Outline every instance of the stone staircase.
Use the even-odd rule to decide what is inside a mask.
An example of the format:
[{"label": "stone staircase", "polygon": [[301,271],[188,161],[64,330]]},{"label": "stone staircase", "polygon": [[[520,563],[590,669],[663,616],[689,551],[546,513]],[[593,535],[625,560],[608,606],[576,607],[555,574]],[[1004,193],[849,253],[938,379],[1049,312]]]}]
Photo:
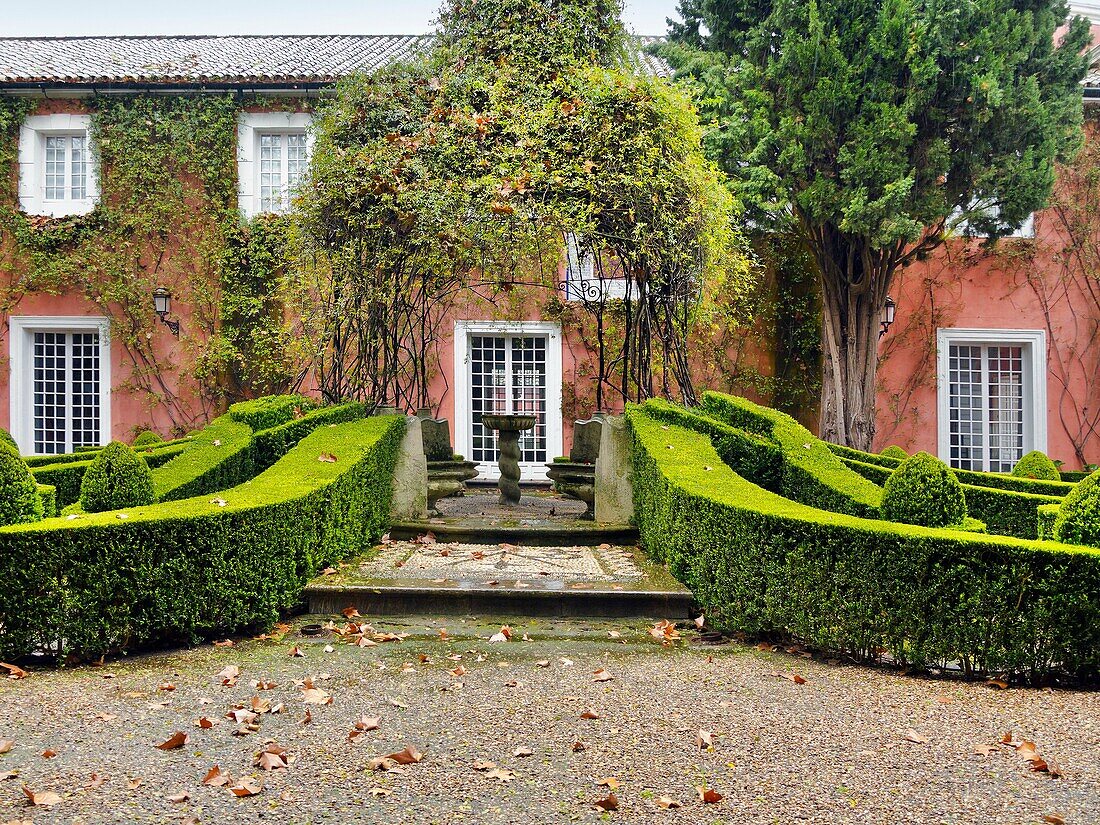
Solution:
[{"label": "stone staircase", "polygon": [[433,614],[446,615],[565,617],[619,617],[686,618],[693,604],[692,595],[664,569],[646,559],[636,545],[637,531],[629,525],[602,524],[580,518],[586,505],[543,490],[528,489],[518,507],[499,507],[495,489],[439,501],[440,517],[396,523],[379,548],[310,583],[305,591],[310,613],[335,614],[351,606],[365,616]]}]

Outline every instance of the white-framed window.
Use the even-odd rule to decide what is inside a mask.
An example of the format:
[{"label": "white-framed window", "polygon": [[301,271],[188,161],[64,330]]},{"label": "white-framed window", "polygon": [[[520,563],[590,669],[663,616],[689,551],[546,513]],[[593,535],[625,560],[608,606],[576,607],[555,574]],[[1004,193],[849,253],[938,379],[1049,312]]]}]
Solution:
[{"label": "white-framed window", "polygon": [[10,321],[10,421],[12,434],[24,455],[44,455],[68,453],[79,447],[101,445],[110,442],[111,426],[110,392],[111,379],[109,320],[104,317],[66,316],[11,316]]},{"label": "white-framed window", "polygon": [[937,333],[938,393],[938,441],[940,458],[954,468],[990,472],[1009,472],[1022,455],[1032,450],[1045,451],[1047,438],[1046,364],[1046,335],[1043,330],[939,329]]},{"label": "white-framed window", "polygon": [[591,253],[582,253],[575,235],[569,234],[566,238],[566,264],[564,288],[566,300],[598,302],[602,299],[625,299],[627,292],[627,281],[623,278],[601,278],[596,272],[594,257]]},{"label": "white-framed window", "polygon": [[99,194],[96,161],[90,139],[90,115],[51,114],[27,117],[21,125],[19,143],[19,206],[25,213],[58,217],[86,214],[94,208]]},{"label": "white-framed window", "polygon": [[[1031,213],[1019,226],[1011,227],[1003,227],[1009,230],[1001,237],[1022,238],[1035,238],[1035,214]],[[970,229],[969,221],[961,220],[961,211],[953,215],[953,220],[948,223],[953,226],[953,231],[960,235],[967,235]],[[999,217],[1000,211],[998,205],[991,205],[980,210],[981,213],[995,219]],[[987,237],[979,234],[972,234],[972,237]]]},{"label": "white-framed window", "polygon": [[560,325],[547,322],[461,321],[455,321],[455,446],[457,452],[478,463],[479,474],[485,479],[498,479],[496,434],[482,425],[482,415],[489,413],[532,413],[538,418],[535,428],[520,435],[520,467],[522,480],[541,480],[547,478],[546,463],[562,453],[562,341]]},{"label": "white-framed window", "polygon": [[267,112],[263,113],[241,113],[238,124],[238,149],[239,205],[243,214],[248,217],[267,212],[285,213],[290,207],[292,198],[308,172],[313,140],[309,128],[312,118],[308,113]]}]

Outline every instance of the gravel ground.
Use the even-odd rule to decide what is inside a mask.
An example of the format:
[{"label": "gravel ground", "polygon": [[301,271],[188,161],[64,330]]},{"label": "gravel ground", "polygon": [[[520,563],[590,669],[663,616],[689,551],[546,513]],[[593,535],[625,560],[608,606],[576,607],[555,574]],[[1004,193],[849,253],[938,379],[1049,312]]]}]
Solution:
[{"label": "gravel ground", "polygon": [[[0,682],[0,739],[15,743],[0,761],[0,794],[0,821],[45,823],[250,822],[295,823],[547,823],[608,821],[670,823],[1095,823],[1100,822],[1100,693],[1012,689],[908,677],[882,670],[826,663],[737,644],[707,647],[685,637],[665,648],[647,633],[649,625],[626,621],[514,622],[511,642],[489,643],[499,626],[454,619],[373,623],[378,631],[412,633],[407,639],[362,647],[299,635],[304,616],[284,638],[121,659],[97,668],[34,670],[25,679]],[[254,697],[285,705],[284,712],[261,714],[258,731],[238,736],[227,710]],[[1012,748],[996,744],[1008,730],[1062,768],[1063,779],[1032,771]],[[255,796],[235,798],[226,787],[204,786],[201,781],[215,763],[235,779],[254,775],[264,786]],[[397,771],[370,770],[370,760],[408,747],[424,752],[423,760]],[[290,768],[268,772],[253,767],[253,756],[272,740],[287,750]],[[312,677],[333,703],[308,706],[296,681]],[[602,813],[594,804],[607,796],[606,777],[618,780],[617,811]],[[22,787],[61,796],[53,807],[28,806]],[[179,730],[189,734],[189,742],[174,751],[155,748]],[[378,728],[347,739],[355,721],[378,716]],[[218,673],[231,664],[241,668],[236,686],[222,686]],[[699,801],[699,784],[723,795],[714,805]],[[699,749],[699,730],[713,734],[712,747]],[[657,804],[663,795],[683,805],[666,811]],[[502,772],[475,769],[475,763],[492,761]],[[208,730],[194,726],[202,715],[217,723]],[[255,681],[274,682],[272,689],[256,690]],[[601,667],[613,678],[596,682]],[[288,655],[297,644],[305,656]]]}]

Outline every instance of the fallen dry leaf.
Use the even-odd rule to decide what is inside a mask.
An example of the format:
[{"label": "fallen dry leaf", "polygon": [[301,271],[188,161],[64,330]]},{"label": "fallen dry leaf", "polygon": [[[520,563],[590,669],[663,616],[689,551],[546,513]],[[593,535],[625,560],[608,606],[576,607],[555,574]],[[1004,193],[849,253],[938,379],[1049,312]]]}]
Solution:
[{"label": "fallen dry leaf", "polygon": [[608,777],[596,782],[597,786],[605,786],[613,791],[620,787],[620,783],[618,779],[614,777]]},{"label": "fallen dry leaf", "polygon": [[7,678],[14,680],[25,679],[28,675],[27,671],[16,665],[7,663],[0,662],[0,668],[8,669],[8,674]]},{"label": "fallen dry leaf", "polygon": [[262,789],[262,784],[252,777],[242,777],[236,784],[229,786],[229,791],[238,797],[246,797],[255,795],[260,793]]},{"label": "fallen dry leaf", "polygon": [[206,717],[202,717],[194,721],[195,726],[201,729],[210,729],[215,725],[215,721],[210,720]]},{"label": "fallen dry leaf", "polygon": [[143,784],[144,780],[139,777],[134,778],[129,778],[127,782],[127,790],[135,790]]},{"label": "fallen dry leaf", "polygon": [[487,771],[485,775],[489,778],[497,778],[504,782],[512,781],[517,776],[516,772],[507,769],[499,768],[494,768]]},{"label": "fallen dry leaf", "polygon": [[521,758],[528,757],[533,755],[533,750],[525,746],[521,746],[516,748],[513,752],[513,757]]},{"label": "fallen dry leaf", "polygon": [[402,765],[418,763],[424,758],[424,755],[418,751],[412,746],[406,746],[406,748],[400,752],[389,754],[385,758]]},{"label": "fallen dry leaf", "polygon": [[603,668],[600,668],[593,672],[593,682],[606,682],[612,680],[614,677],[607,671]]},{"label": "fallen dry leaf", "polygon": [[600,717],[598,713],[591,709],[587,709],[580,714],[580,719],[591,720],[599,719]]},{"label": "fallen dry leaf", "polygon": [[1005,680],[997,678],[990,678],[985,683],[986,685],[1000,690],[1008,689],[1009,685]]},{"label": "fallen dry leaf", "polygon": [[236,643],[231,639],[226,639],[221,641],[216,641],[213,643],[215,647],[233,647]]},{"label": "fallen dry leaf", "polygon": [[5,754],[11,751],[14,745],[14,740],[0,740],[0,754]]},{"label": "fallen dry leaf", "polygon": [[612,791],[606,798],[596,801],[595,806],[599,809],[605,811],[613,811],[618,809],[618,799]]},{"label": "fallen dry leaf", "polygon": [[1049,825],[1066,825],[1066,820],[1063,816],[1056,814],[1048,814],[1041,817],[1041,820]]},{"label": "fallen dry leaf", "polygon": [[322,689],[316,688],[308,688],[303,691],[303,700],[305,704],[320,705],[328,705],[333,703],[333,697]]},{"label": "fallen dry leaf", "polygon": [[929,742],[928,738],[911,729],[907,729],[903,737],[907,741],[918,744],[925,744]]},{"label": "fallen dry leaf", "polygon": [[574,753],[581,752],[587,749],[587,745],[581,740],[577,740],[572,744],[571,748]]},{"label": "fallen dry leaf", "polygon": [[331,453],[323,453],[318,456],[318,461],[324,463],[334,463],[337,461],[337,457]]},{"label": "fallen dry leaf", "polygon": [[682,808],[682,803],[675,799],[667,796],[661,796],[655,801],[658,807],[666,810],[676,808]]},{"label": "fallen dry leaf", "polygon": [[713,732],[701,729],[697,732],[696,743],[696,747],[703,750],[713,747]]},{"label": "fallen dry leaf", "polygon": [[261,751],[254,755],[253,766],[269,771],[274,770],[285,769],[289,767],[289,761],[285,749],[272,742]]},{"label": "fallen dry leaf", "polygon": [[181,731],[176,731],[170,738],[154,747],[163,750],[169,750],[176,749],[181,747],[189,742],[189,735]]},{"label": "fallen dry leaf", "polygon": [[42,758],[51,759],[57,756],[57,752],[52,749],[45,749],[41,754]]},{"label": "fallen dry leaf", "polygon": [[182,803],[188,801],[190,798],[189,794],[185,791],[181,791],[174,794],[169,795],[165,798],[172,803]]},{"label": "fallen dry leaf", "polygon": [[41,807],[51,807],[61,802],[62,798],[59,794],[50,791],[40,792],[35,792],[25,785],[22,788],[24,794],[32,806]]},{"label": "fallen dry leaf", "polygon": [[289,657],[304,657],[305,653],[297,646],[294,646],[288,654]]},{"label": "fallen dry leaf", "polygon": [[704,786],[700,785],[695,787],[701,801],[705,803],[712,804],[720,802],[723,798],[723,796],[713,789],[707,788]]},{"label": "fallen dry leaf", "polygon": [[107,775],[96,773],[92,773],[86,785],[87,788],[97,788],[103,785],[107,781],[108,777]]},{"label": "fallen dry leaf", "polygon": [[391,795],[392,791],[381,787],[373,787],[369,792],[372,796],[377,797],[383,797]]},{"label": "fallen dry leaf", "polygon": [[222,773],[219,765],[215,764],[202,780],[202,784],[207,786],[220,787],[228,784],[231,780],[228,774]]}]

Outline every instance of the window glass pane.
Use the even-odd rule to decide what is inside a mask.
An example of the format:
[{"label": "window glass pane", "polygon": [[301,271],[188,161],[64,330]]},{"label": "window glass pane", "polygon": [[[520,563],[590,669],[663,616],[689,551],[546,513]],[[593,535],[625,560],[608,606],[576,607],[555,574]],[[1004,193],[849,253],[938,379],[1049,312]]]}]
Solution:
[{"label": "window glass pane", "polygon": [[100,441],[100,355],[99,334],[94,332],[72,334],[72,380],[71,391],[72,399],[71,426],[73,447],[99,445]]},{"label": "window glass pane", "polygon": [[261,210],[266,212],[273,211],[283,211],[283,177],[282,173],[283,163],[283,136],[279,134],[261,134],[260,139],[260,157],[259,161],[260,177],[260,190]]},{"label": "window glass pane", "polygon": [[1010,472],[1024,452],[1024,421],[1023,346],[970,345],[952,344],[949,348],[948,383],[949,387],[948,460],[951,466],[960,469],[995,472]]},{"label": "window glass pane", "polygon": [[288,154],[287,167],[287,178],[288,188],[292,193],[306,173],[308,168],[306,133],[287,134],[287,150]]},{"label": "window glass pane", "polygon": [[68,138],[60,136],[46,136],[45,141],[45,197],[49,200],[63,200],[66,196],[66,153]]},{"label": "window glass pane", "polygon": [[83,136],[73,136],[71,140],[71,198],[75,200],[87,198],[87,139]]},{"label": "window glass pane", "polygon": [[66,452],[66,387],[67,337],[65,333],[51,332],[35,332],[33,336],[33,386],[34,452],[38,454],[56,454]]}]

